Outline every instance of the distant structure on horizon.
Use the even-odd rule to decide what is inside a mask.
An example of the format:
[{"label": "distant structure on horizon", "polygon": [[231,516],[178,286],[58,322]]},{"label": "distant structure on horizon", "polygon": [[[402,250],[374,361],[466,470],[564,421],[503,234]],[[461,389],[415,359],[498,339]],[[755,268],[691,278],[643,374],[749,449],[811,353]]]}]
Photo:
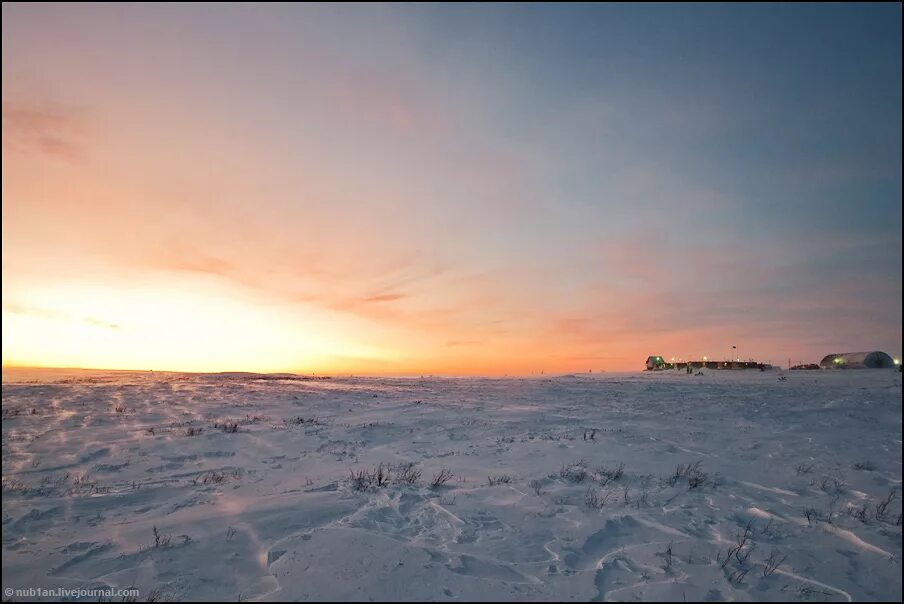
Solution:
[{"label": "distant structure on horizon", "polygon": [[677,369],[689,369],[693,370],[706,369],[721,370],[744,369],[758,369],[762,371],[773,368],[771,364],[754,361],[716,361],[710,360],[705,357],[702,361],[697,360],[670,362],[666,362],[662,356],[656,355],[647,356],[645,367],[645,371],[659,371]]},{"label": "distant structure on horizon", "polygon": [[891,356],[881,351],[868,351],[866,352],[858,352],[836,353],[830,354],[824,357],[820,363],[820,367],[824,369],[871,369],[894,368],[897,364]]},{"label": "distant structure on horizon", "polygon": [[650,371],[655,370],[661,370],[671,368],[671,365],[664,361],[663,357],[659,356],[649,356],[646,361],[646,370]]},{"label": "distant structure on horizon", "polygon": [[789,367],[789,370],[820,370],[820,365],[813,363],[807,364],[800,364]]}]

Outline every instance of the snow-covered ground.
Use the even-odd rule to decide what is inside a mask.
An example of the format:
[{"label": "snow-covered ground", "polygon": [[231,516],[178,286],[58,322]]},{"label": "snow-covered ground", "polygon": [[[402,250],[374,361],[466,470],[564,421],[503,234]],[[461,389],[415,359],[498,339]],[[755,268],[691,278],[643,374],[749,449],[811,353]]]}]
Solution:
[{"label": "snow-covered ground", "polygon": [[[4,370],[2,392],[3,588],[136,586],[145,598],[236,600],[829,600],[899,600],[901,596],[902,375],[889,371],[807,372],[731,372],[579,375],[540,379],[263,379],[259,376]],[[381,463],[390,484],[366,484]],[[454,476],[440,488],[429,485],[442,469]],[[414,484],[398,484],[404,467]],[[358,491],[350,473],[363,473]]]}]

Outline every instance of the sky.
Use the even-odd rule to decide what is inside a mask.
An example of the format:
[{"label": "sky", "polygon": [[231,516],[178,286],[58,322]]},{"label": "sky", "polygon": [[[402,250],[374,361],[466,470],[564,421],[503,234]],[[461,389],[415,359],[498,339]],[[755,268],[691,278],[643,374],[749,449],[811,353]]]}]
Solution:
[{"label": "sky", "polygon": [[902,17],[900,4],[760,5],[216,5],[2,4],[2,352],[4,365],[199,371],[288,371],[305,373],[507,375],[642,369],[647,356],[818,362],[826,353],[878,349],[899,357],[902,338]]}]

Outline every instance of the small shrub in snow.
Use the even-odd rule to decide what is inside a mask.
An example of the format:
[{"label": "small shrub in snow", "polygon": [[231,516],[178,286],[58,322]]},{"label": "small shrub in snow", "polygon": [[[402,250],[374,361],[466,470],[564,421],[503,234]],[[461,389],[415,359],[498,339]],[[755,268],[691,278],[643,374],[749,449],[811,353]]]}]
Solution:
[{"label": "small shrub in snow", "polygon": [[398,484],[408,486],[416,486],[419,481],[422,474],[422,471],[416,468],[416,463],[409,463],[401,464],[395,468],[395,480]]},{"label": "small shrub in snow", "polygon": [[353,490],[361,492],[368,490],[373,483],[371,475],[367,470],[358,470],[356,473],[354,470],[350,470],[350,480]]},{"label": "small shrub in snow", "polygon": [[736,570],[729,576],[728,581],[737,584],[742,584],[744,580],[750,569],[745,567],[743,567]]},{"label": "small shrub in snow", "polygon": [[588,475],[586,467],[586,460],[583,459],[573,464],[562,466],[559,472],[559,477],[566,480],[577,483],[582,483],[587,479]]},{"label": "small shrub in snow", "polygon": [[373,488],[382,488],[388,486],[391,479],[391,475],[389,469],[382,463],[370,470],[363,469],[356,471],[350,469],[350,480],[353,490],[363,492]]},{"label": "small shrub in snow", "polygon": [[508,484],[512,482],[512,476],[505,474],[493,476],[488,476],[488,486],[496,486],[502,484]]},{"label": "small shrub in snow", "polygon": [[374,485],[379,488],[385,487],[389,484],[390,478],[389,471],[385,468],[383,464],[379,464],[374,472]]},{"label": "small shrub in snow", "polygon": [[765,526],[761,529],[760,533],[763,537],[771,538],[776,536],[775,527],[775,521],[774,517],[770,516]]},{"label": "small shrub in snow", "polygon": [[784,561],[787,556],[780,551],[775,549],[771,551],[771,552],[769,557],[764,561],[763,576],[768,577],[772,575]]},{"label": "small shrub in snow", "polygon": [[591,487],[586,491],[584,501],[587,506],[593,509],[600,509],[605,506],[608,501],[612,491],[603,493]]},{"label": "small shrub in snow", "polygon": [[754,544],[748,541],[753,534],[753,521],[747,523],[743,531],[739,531],[737,537],[737,543],[729,547],[725,555],[721,560],[721,567],[724,569],[731,561],[733,557],[738,563],[743,565],[754,549]]},{"label": "small shrub in snow", "polygon": [[808,526],[812,526],[814,522],[818,522],[819,518],[818,513],[814,507],[808,507],[804,509],[803,513],[808,522]]},{"label": "small shrub in snow", "polygon": [[825,492],[831,494],[844,494],[847,490],[847,486],[845,482],[838,477],[824,477],[820,482],[820,489]]},{"label": "small shrub in snow", "polygon": [[155,526],[153,526],[152,530],[154,538],[154,548],[162,548],[169,547],[171,544],[172,536],[168,535],[161,534]]},{"label": "small shrub in snow", "polygon": [[706,482],[708,475],[697,468],[694,468],[686,475],[689,491],[703,486]]},{"label": "small shrub in snow", "polygon": [[[896,497],[896,493],[893,488],[884,499],[875,505],[875,516],[877,521],[884,521],[887,515],[889,507]],[[900,524],[899,520],[898,524]]]},{"label": "small shrub in snow", "polygon": [[10,477],[2,477],[2,488],[3,492],[19,494],[27,494],[29,490],[28,486],[22,479]]},{"label": "small shrub in snow", "polygon": [[[669,484],[674,487],[683,478],[687,479],[690,484],[692,476],[693,480],[697,485],[689,488],[693,488],[702,485],[705,480],[706,475],[700,470],[701,462],[697,460],[697,462],[686,464],[678,464],[674,473],[669,479]],[[702,481],[698,479],[702,475]]]},{"label": "small shrub in snow", "polygon": [[849,510],[850,515],[858,520],[863,523],[867,523],[869,521],[870,513],[869,505],[866,502],[859,507],[851,507]]},{"label": "small shrub in snow", "polygon": [[435,489],[443,486],[450,480],[455,476],[450,470],[443,468],[438,473],[434,474],[433,479],[431,482],[431,488]]},{"label": "small shrub in snow", "polygon": [[[624,474],[624,463],[619,463],[618,465],[610,467],[606,466],[601,466],[596,469],[596,472],[600,478],[600,482],[604,484],[613,480],[619,480]],[[605,478],[605,483],[601,480]]]},{"label": "small shrub in snow", "polygon": [[236,480],[241,476],[241,470],[236,469],[228,472],[212,470],[206,472],[193,480],[193,484],[210,485],[216,485],[224,483],[231,479]]},{"label": "small shrub in snow", "polygon": [[316,418],[304,418],[300,416],[295,417],[287,418],[282,420],[285,427],[295,426],[314,425],[320,424]]}]

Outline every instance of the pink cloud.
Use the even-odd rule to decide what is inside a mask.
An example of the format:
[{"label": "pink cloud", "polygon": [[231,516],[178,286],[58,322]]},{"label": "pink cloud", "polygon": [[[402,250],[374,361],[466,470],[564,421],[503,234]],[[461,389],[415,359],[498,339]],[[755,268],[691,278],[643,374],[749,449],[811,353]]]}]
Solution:
[{"label": "pink cloud", "polygon": [[81,160],[86,154],[85,142],[86,136],[86,128],[84,119],[62,111],[36,108],[4,102],[2,112],[4,143],[21,152],[37,153],[69,161]]}]

